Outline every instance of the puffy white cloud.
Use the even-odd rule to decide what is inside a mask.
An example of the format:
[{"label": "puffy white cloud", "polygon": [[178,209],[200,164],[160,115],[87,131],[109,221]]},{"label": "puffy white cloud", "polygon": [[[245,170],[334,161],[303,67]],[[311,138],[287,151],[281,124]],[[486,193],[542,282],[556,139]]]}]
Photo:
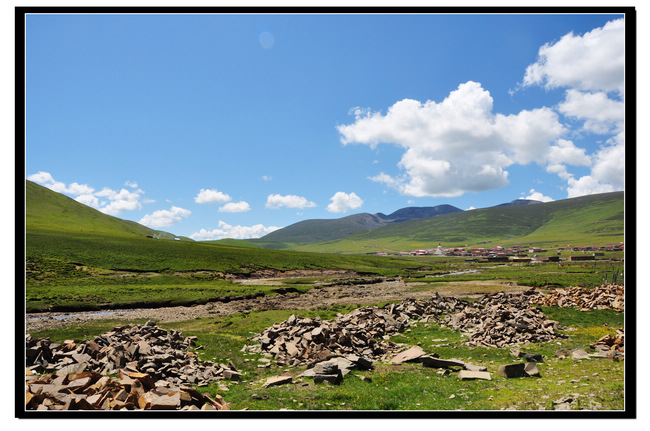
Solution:
[{"label": "puffy white cloud", "polygon": [[[538,61],[527,68],[523,85],[542,85],[547,88],[567,87],[564,100],[556,107],[563,115],[584,121],[583,130],[593,133],[613,135],[594,154],[587,156],[583,150],[559,142],[548,158],[547,172],[557,173],[566,182],[569,197],[620,190],[624,190],[625,145],[625,104],[624,100],[625,90],[624,68],[625,58],[625,19],[617,19],[580,36],[569,33],[555,43],[545,45],[540,48]],[[566,168],[565,163],[592,167],[590,174],[577,179]]]},{"label": "puffy white cloud", "polygon": [[179,222],[183,219],[189,217],[192,211],[180,207],[172,206],[170,210],[159,210],[155,211],[151,214],[145,215],[139,222],[139,223],[152,228],[166,227]]},{"label": "puffy white cloud", "polygon": [[559,104],[558,110],[565,115],[585,121],[584,126],[585,130],[601,134],[609,133],[612,128],[618,129],[622,128],[625,115],[625,106],[624,102],[609,98],[605,92],[582,92],[575,89],[570,89],[566,91],[565,100]]},{"label": "puffy white cloud", "polygon": [[27,179],[42,185],[56,192],[74,195],[85,195],[93,193],[94,189],[86,184],[82,185],[74,182],[67,186],[62,182],[54,180],[53,176],[47,172],[39,171],[38,173],[28,176]]},{"label": "puffy white cloud", "polygon": [[531,194],[521,199],[530,200],[534,200],[544,202],[549,202],[554,201],[554,199],[550,197],[544,195],[540,192],[535,191],[535,189],[532,189],[528,192]]},{"label": "puffy white cloud", "polygon": [[277,209],[282,207],[295,208],[301,208],[299,209],[314,207],[318,206],[313,202],[309,201],[304,197],[293,195],[288,195],[272,194],[267,196],[266,208],[273,209]]},{"label": "puffy white cloud", "polygon": [[145,192],[138,190],[132,192],[123,188],[118,192],[106,187],[100,191],[93,194],[98,197],[104,197],[109,200],[108,204],[104,204],[100,203],[101,207],[97,208],[106,214],[113,215],[119,215],[126,211],[139,209],[143,208],[140,202],[141,194]]},{"label": "puffy white cloud", "polygon": [[585,149],[576,147],[570,140],[558,139],[555,144],[549,147],[545,156],[545,160],[552,166],[563,164],[569,164],[575,166],[590,166],[592,162],[590,157],[586,155]]},{"label": "puffy white cloud", "polygon": [[228,203],[225,205],[219,208],[219,212],[237,213],[242,212],[246,212],[250,210],[251,209],[249,204],[245,201],[241,201],[236,203],[232,202]]},{"label": "puffy white cloud", "polygon": [[329,199],[332,201],[327,207],[327,211],[335,213],[345,213],[352,209],[360,208],[363,204],[363,200],[358,196],[354,192],[349,194],[342,192],[337,192]]},{"label": "puffy white cloud", "polygon": [[625,39],[625,23],[623,18],[606,23],[606,24],[582,35],[567,34],[555,43],[547,43],[539,49],[538,60],[527,67],[523,82],[523,86],[542,85],[547,88],[570,87],[585,91],[600,91],[624,93]]},{"label": "puffy white cloud", "polygon": [[599,193],[604,193],[616,191],[616,188],[609,184],[602,183],[597,179],[589,175],[586,175],[577,180],[572,177],[568,179],[568,197],[570,198]]},{"label": "puffy white cloud", "polygon": [[95,196],[91,194],[85,194],[83,195],[77,196],[75,199],[76,201],[83,204],[94,208],[97,209],[100,207],[99,199]]},{"label": "puffy white cloud", "polygon": [[252,226],[232,226],[220,220],[218,223],[218,228],[211,230],[202,229],[198,232],[191,234],[190,237],[195,240],[214,240],[227,238],[238,239],[244,239],[259,238],[273,231],[280,229],[280,227],[270,226],[266,227],[261,224],[259,224]]},{"label": "puffy white cloud", "polygon": [[231,200],[230,196],[219,191],[215,189],[201,189],[197,196],[194,199],[195,202],[199,204],[220,203],[225,203]]},{"label": "puffy white cloud", "polygon": [[358,111],[353,124],[338,126],[342,144],[359,143],[374,147],[381,143],[391,143],[406,149],[398,165],[404,171],[404,175],[392,176],[381,172],[370,180],[383,183],[403,194],[413,196],[450,197],[459,196],[467,192],[477,192],[499,188],[509,183],[506,168],[514,163],[525,164],[532,162],[544,164],[550,147],[566,130],[558,120],[557,114],[549,108],[525,110],[515,115],[492,114],[493,99],[480,83],[470,81],[461,85],[439,104],[434,101],[421,102],[407,99],[398,102],[389,108],[386,114]]},{"label": "puffy white cloud", "polygon": [[[134,210],[142,208],[141,199],[144,192],[139,189],[132,191],[122,188],[119,192],[106,187],[99,191],[85,184],[81,184],[74,182],[66,186],[64,183],[55,180],[50,173],[42,171],[28,176],[27,179],[41,184],[57,192],[72,195],[76,201],[94,208],[106,214],[113,215],[119,215],[126,211]],[[107,200],[101,200],[98,198],[104,198]]]},{"label": "puffy white cloud", "polygon": [[132,188],[137,188],[138,186],[137,182],[133,181],[126,181],[124,185],[128,186]]}]

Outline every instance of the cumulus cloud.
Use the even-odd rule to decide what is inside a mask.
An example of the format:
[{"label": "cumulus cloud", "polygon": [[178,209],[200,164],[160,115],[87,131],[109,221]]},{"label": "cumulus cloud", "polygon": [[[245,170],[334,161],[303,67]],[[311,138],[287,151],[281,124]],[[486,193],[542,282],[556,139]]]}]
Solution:
[{"label": "cumulus cloud", "polygon": [[342,192],[337,192],[329,199],[332,201],[327,207],[327,211],[335,213],[345,213],[352,209],[356,209],[361,207],[363,203],[362,199],[354,193],[349,194]]},{"label": "cumulus cloud", "polygon": [[625,110],[623,101],[616,100],[609,98],[605,92],[583,92],[573,89],[566,90],[565,100],[558,105],[558,111],[567,116],[576,118],[580,120],[584,120],[584,129],[593,133],[604,134],[608,133],[612,130],[622,129],[623,125]]},{"label": "cumulus cloud", "polygon": [[127,180],[124,185],[128,186],[132,188],[137,188],[138,186],[137,182],[133,181],[129,181]]},{"label": "cumulus cloud", "polygon": [[225,203],[231,200],[230,196],[219,191],[215,189],[201,189],[197,196],[194,199],[195,202],[199,204],[219,203]]},{"label": "cumulus cloud", "polygon": [[304,197],[293,195],[288,195],[272,194],[267,196],[266,208],[273,209],[277,209],[282,207],[293,208],[301,208],[299,209],[314,207],[318,206],[313,202],[309,201]]},{"label": "cumulus cloud", "polygon": [[179,222],[183,219],[189,217],[192,211],[180,207],[172,206],[170,210],[158,210],[141,218],[139,223],[152,228],[157,228],[166,227]]},{"label": "cumulus cloud", "polygon": [[242,212],[246,212],[250,210],[251,209],[249,204],[245,201],[241,201],[236,203],[232,202],[228,203],[225,205],[219,208],[219,212],[237,213]]},{"label": "cumulus cloud", "polygon": [[[555,43],[548,43],[540,48],[537,62],[528,66],[523,82],[524,86],[539,85],[549,88],[566,88],[564,100],[557,106],[558,112],[568,117],[583,121],[582,129],[587,132],[611,136],[593,155],[580,154],[580,148],[558,145],[546,168],[548,172],[557,173],[568,185],[568,197],[615,191],[624,189],[625,142],[625,87],[624,74],[625,52],[625,19],[617,19],[582,35],[567,34]],[[577,179],[562,165],[570,159],[574,160],[574,165],[591,166],[591,173]],[[588,156],[591,163],[585,163]]]},{"label": "cumulus cloud", "polygon": [[529,195],[521,199],[530,200],[532,200],[544,202],[550,202],[555,200],[550,197],[546,196],[539,192],[535,191],[535,189],[532,189],[529,191]]},{"label": "cumulus cloud", "polygon": [[[57,192],[72,195],[76,201],[94,208],[106,214],[115,216],[121,214],[126,211],[141,209],[142,207],[141,201],[144,191],[139,189],[131,191],[122,188],[119,192],[106,187],[99,191],[85,184],[81,184],[74,182],[67,185],[60,181],[56,181],[50,173],[41,171],[27,177],[27,179],[36,182]],[[130,183],[131,186],[136,183]]]},{"label": "cumulus cloud", "polygon": [[567,34],[555,43],[547,43],[539,49],[538,60],[527,67],[523,82],[523,86],[541,85],[547,88],[571,87],[583,91],[600,91],[624,93],[625,39],[625,23],[623,18],[607,22],[604,26],[581,35]]},{"label": "cumulus cloud", "polygon": [[421,102],[409,99],[399,101],[389,108],[386,114],[363,111],[358,112],[354,123],[337,127],[343,144],[357,143],[366,144],[373,148],[382,143],[388,143],[400,146],[405,150],[398,166],[405,172],[401,175],[391,176],[382,172],[370,179],[385,184],[403,194],[412,196],[449,197],[459,196],[467,192],[478,192],[499,188],[508,184],[508,173],[506,168],[514,163],[525,164],[532,162],[544,164],[550,147],[565,131],[555,112],[549,108],[525,110],[515,115],[493,114],[493,100],[488,91],[482,88],[480,83],[470,81],[462,84],[439,104],[434,101]]},{"label": "cumulus cloud", "polygon": [[252,226],[232,226],[220,220],[216,229],[210,230],[202,229],[198,232],[191,234],[190,237],[195,240],[215,240],[227,238],[238,239],[244,239],[259,238],[273,231],[280,229],[280,227],[270,226],[266,227],[261,224],[259,224]]}]

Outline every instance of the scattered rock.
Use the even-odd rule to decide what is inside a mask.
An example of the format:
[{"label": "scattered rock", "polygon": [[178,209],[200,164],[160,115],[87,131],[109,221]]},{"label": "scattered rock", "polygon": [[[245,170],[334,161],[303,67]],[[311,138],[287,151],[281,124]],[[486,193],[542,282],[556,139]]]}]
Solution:
[{"label": "scattered rock", "polygon": [[491,376],[489,372],[481,371],[477,371],[461,370],[458,375],[458,376],[461,380],[478,379],[491,380]]},{"label": "scattered rock", "polygon": [[290,376],[285,376],[281,375],[283,376],[277,376],[269,377],[263,385],[264,388],[268,387],[277,386],[285,384],[292,383],[294,379]]}]

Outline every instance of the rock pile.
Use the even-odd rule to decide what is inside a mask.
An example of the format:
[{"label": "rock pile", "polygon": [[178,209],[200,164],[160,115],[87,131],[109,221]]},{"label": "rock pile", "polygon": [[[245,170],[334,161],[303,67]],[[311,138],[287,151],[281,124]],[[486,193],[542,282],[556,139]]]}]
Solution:
[{"label": "rock pile", "polygon": [[187,386],[173,386],[162,379],[154,383],[150,374],[119,370],[119,380],[93,372],[85,372],[70,374],[35,376],[26,368],[26,392],[25,405],[28,410],[220,410],[229,410],[228,404],[218,395],[215,400]]},{"label": "rock pile", "polygon": [[469,333],[467,344],[472,345],[498,348],[521,343],[550,341],[564,336],[555,332],[559,328],[558,322],[551,320],[540,310],[529,305],[529,296],[533,293],[529,291],[522,294],[508,294],[500,292],[485,296],[471,305],[467,305],[462,311],[447,315],[442,322],[451,328]]},{"label": "rock pile", "polygon": [[[28,334],[26,338],[26,367],[29,372],[41,374],[55,374],[57,379],[70,375],[87,375],[91,380],[98,376],[104,376],[117,373],[134,373],[146,381],[145,387],[153,388],[188,387],[193,384],[206,387],[212,380],[225,379],[237,380],[240,374],[232,364],[215,364],[210,361],[201,361],[189,348],[195,344],[196,337],[183,337],[179,331],[167,331],[157,326],[152,322],[148,322],[144,325],[128,325],[116,328],[91,340],[76,343],[72,340],[67,340],[60,344],[52,342],[49,338],[34,339]],[[56,380],[60,390],[66,391],[66,381]]]},{"label": "rock pile", "polygon": [[612,356],[616,354],[624,354],[624,330],[618,329],[614,336],[608,334],[602,337],[591,345],[592,348],[596,349],[596,351],[604,356]]},{"label": "rock pile", "polygon": [[545,306],[576,307],[582,310],[599,309],[613,309],[620,312],[624,311],[624,286],[613,284],[604,284],[591,289],[576,286],[565,288],[557,288],[549,294],[538,293],[530,297],[532,303]]},{"label": "rock pile", "polygon": [[401,332],[415,319],[427,321],[437,319],[441,313],[447,313],[462,309],[468,302],[454,298],[447,298],[438,295],[427,301],[408,299],[401,303],[388,305],[382,308],[376,307],[365,307],[357,309],[346,315],[340,315],[333,321],[292,316],[284,322],[275,324],[251,339],[260,342],[262,352],[268,352],[274,355],[279,364],[299,365],[316,363],[338,356],[356,355],[369,361],[377,359],[384,360],[399,349],[395,344],[378,339],[391,334]]}]

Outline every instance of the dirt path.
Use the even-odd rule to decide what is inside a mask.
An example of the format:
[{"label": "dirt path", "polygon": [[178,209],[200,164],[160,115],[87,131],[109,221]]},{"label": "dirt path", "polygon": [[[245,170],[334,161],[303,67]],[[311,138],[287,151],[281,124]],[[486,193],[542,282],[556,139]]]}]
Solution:
[{"label": "dirt path", "polygon": [[[420,299],[429,299],[436,291],[443,296],[476,297],[495,291],[520,292],[531,288],[492,281],[477,281],[438,283],[405,283],[400,279],[370,284],[322,286],[313,288],[304,294],[288,293],[249,299],[234,300],[229,302],[216,302],[188,307],[174,307],[150,309],[139,309],[73,313],[44,313],[26,314],[26,328],[27,332],[82,323],[93,320],[110,319],[122,319],[126,320],[149,319],[159,322],[171,322],[188,320],[200,317],[214,317],[255,310],[290,309],[305,309],[321,307],[329,307],[336,304],[355,305],[362,305],[393,301],[400,301],[407,298]],[[280,278],[238,280],[240,284],[277,285],[290,289]]]}]

